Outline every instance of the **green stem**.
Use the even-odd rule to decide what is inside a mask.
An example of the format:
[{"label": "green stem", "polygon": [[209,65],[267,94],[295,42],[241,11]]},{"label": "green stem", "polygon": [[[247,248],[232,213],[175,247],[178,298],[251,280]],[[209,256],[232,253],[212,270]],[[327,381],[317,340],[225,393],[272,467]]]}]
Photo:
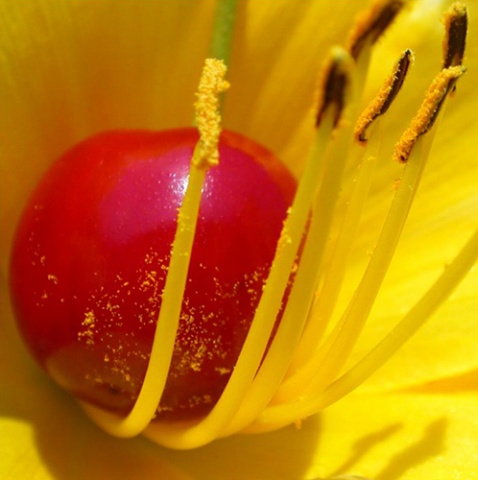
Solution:
[{"label": "green stem", "polygon": [[231,52],[234,33],[234,25],[235,23],[238,0],[217,0],[215,15],[212,34],[212,39],[210,47],[210,57],[223,60],[226,65],[229,65],[230,56]]}]

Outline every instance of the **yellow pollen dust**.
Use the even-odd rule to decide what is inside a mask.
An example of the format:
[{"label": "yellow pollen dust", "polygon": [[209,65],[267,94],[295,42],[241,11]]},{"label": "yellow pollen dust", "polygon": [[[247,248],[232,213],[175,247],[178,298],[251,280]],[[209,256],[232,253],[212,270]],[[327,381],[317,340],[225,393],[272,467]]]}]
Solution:
[{"label": "yellow pollen dust", "polygon": [[401,162],[406,162],[410,155],[415,144],[420,136],[424,135],[433,125],[448,93],[452,90],[456,80],[464,74],[466,70],[463,66],[456,66],[444,69],[437,75],[426,92],[425,97],[416,115],[412,120],[410,125],[402,135],[395,148],[394,158]]},{"label": "yellow pollen dust", "polygon": [[206,59],[201,76],[196,96],[197,100],[194,105],[195,109],[197,126],[200,134],[200,139],[195,149],[192,160],[192,164],[196,167],[202,169],[206,169],[219,163],[219,153],[218,148],[219,138],[221,131],[221,116],[219,112],[220,94],[229,88],[229,83],[225,80],[225,76],[227,68],[222,60],[214,59]]}]

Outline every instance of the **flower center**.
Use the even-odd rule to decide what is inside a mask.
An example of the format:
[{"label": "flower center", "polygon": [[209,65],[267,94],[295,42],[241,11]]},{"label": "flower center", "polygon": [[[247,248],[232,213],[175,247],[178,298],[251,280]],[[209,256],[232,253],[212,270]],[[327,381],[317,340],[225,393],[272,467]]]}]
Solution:
[{"label": "flower center", "polygon": [[[115,435],[130,436],[142,431],[159,443],[176,448],[192,448],[237,431],[264,431],[280,427],[314,414],[344,396],[365,380],[398,350],[444,301],[473,265],[478,254],[478,231],[469,241],[436,282],[388,335],[365,357],[345,373],[341,372],[363,330],[392,259],[417,190],[446,101],[465,69],[461,66],[466,38],[466,8],[460,3],[454,4],[446,14],[443,69],[432,82],[416,115],[396,146],[394,158],[403,164],[402,174],[367,267],[343,313],[334,325],[329,325],[343,286],[353,239],[357,234],[380,150],[379,122],[398,94],[413,60],[410,49],[403,52],[380,92],[363,112],[358,112],[359,96],[363,90],[373,45],[402,9],[403,0],[376,1],[358,20],[350,36],[347,48],[334,47],[323,72],[319,89],[315,138],[279,240],[275,257],[248,335],[232,375],[220,399],[206,418],[188,425],[148,425],[159,403],[169,367],[182,300],[182,291],[185,284],[202,184],[208,168],[217,161],[217,140],[220,130],[219,95],[228,86],[224,79],[225,67],[219,60],[207,60],[199,88],[196,115],[201,137],[192,160],[189,185],[178,218],[178,225],[150,362],[140,394],[131,413],[122,420],[85,404],[85,409],[98,424]],[[227,59],[232,36],[232,21],[236,0],[220,3],[212,49],[213,57]],[[280,325],[268,349],[268,344],[291,273],[296,273]],[[350,167],[356,172],[351,192],[342,192],[343,179]]]}]

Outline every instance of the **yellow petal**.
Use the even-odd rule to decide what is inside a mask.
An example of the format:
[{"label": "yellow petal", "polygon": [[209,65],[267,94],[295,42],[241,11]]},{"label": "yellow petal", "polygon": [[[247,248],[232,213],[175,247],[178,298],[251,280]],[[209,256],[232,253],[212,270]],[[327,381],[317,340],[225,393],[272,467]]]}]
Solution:
[{"label": "yellow petal", "polygon": [[[189,453],[167,452],[141,439],[121,443],[102,434],[84,418],[72,401],[53,387],[28,357],[14,329],[10,312],[2,312],[0,421],[2,433],[0,451],[6,452],[0,463],[9,478],[107,477],[226,478],[232,471],[247,478],[310,478],[350,472],[381,479],[472,478],[477,466],[473,462],[472,440],[476,438],[475,399],[468,395],[353,395],[297,431],[290,429],[259,437],[235,437]],[[0,6],[0,43],[7,46],[0,58],[0,86],[4,93],[0,114],[1,172],[1,218],[7,234],[1,237],[0,267],[6,272],[8,243],[25,197],[49,162],[78,139],[101,129],[143,127],[166,128],[190,123],[194,89],[207,48],[212,2],[179,1],[134,3],[103,0],[97,2],[40,0],[27,2],[3,2]],[[267,0],[256,2],[244,15],[231,70],[232,89],[225,108],[225,124],[261,141],[281,155],[296,173],[300,171],[310,137],[307,125],[310,100],[321,56],[337,38],[329,35],[331,28],[339,38],[350,26],[351,9],[360,10],[363,2],[330,2]],[[469,41],[467,64],[470,70],[449,107],[399,252],[359,354],[381,337],[449,261],[476,221],[476,125],[475,119],[478,43],[475,33]],[[478,311],[476,268],[452,300],[377,378],[378,387],[394,387],[469,370],[478,364],[473,312]],[[383,128],[392,132],[388,141],[392,144],[419,101],[421,92],[439,64],[440,28],[430,19],[411,17],[406,37],[398,27],[381,46],[375,63],[407,46],[415,47],[419,61],[400,115],[390,115]],[[383,197],[391,194],[396,166],[386,166],[365,223],[373,230],[379,223]],[[369,242],[369,234],[357,244],[357,256],[363,257],[363,246]],[[384,68],[376,66],[377,79]]]}]

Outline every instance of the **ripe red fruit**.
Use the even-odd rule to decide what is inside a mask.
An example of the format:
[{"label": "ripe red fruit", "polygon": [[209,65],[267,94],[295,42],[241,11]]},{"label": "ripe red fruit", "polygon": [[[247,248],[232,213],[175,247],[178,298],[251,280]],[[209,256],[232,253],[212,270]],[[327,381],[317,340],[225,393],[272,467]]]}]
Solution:
[{"label": "ripe red fruit", "polygon": [[[186,188],[191,154],[199,136],[193,128],[160,132],[120,131],[100,134],[77,145],[55,163],[32,196],[19,225],[13,248],[11,267],[11,291],[19,327],[34,356],[56,382],[79,398],[106,409],[124,414],[131,409],[139,392],[147,366],[176,227],[177,213]],[[157,418],[178,420],[204,414],[212,408],[225,386],[241,349],[261,293],[262,286],[273,258],[281,227],[295,190],[295,180],[270,152],[250,140],[232,132],[223,132],[220,143],[221,163],[207,174],[173,359]]]}]

